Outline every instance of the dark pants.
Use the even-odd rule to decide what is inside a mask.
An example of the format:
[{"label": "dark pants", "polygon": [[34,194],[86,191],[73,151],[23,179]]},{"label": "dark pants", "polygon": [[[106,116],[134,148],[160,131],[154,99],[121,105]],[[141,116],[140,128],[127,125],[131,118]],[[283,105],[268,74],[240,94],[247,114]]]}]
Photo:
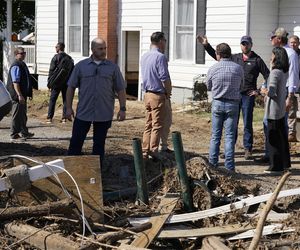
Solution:
[{"label": "dark pants", "polygon": [[105,148],[105,142],[108,130],[111,127],[112,121],[101,122],[97,122],[85,121],[75,118],[74,120],[72,132],[72,138],[71,138],[69,147],[68,151],[68,155],[80,155],[82,154],[82,150],[83,144],[92,123],[93,123],[93,147],[92,154],[95,155],[100,155],[101,166],[104,158]]},{"label": "dark pants", "polygon": [[268,119],[267,121],[268,133],[268,145],[270,161],[270,167],[272,171],[280,171],[291,166],[289,147],[288,141],[288,137],[286,131],[286,118],[284,117],[278,120],[272,120]]},{"label": "dark pants", "polygon": [[0,108],[0,122],[4,117],[5,116],[11,111],[12,107],[12,102],[10,101],[1,107]]},{"label": "dark pants", "polygon": [[25,104],[20,104],[19,102],[13,101],[12,104],[12,115],[11,132],[11,136],[12,136],[21,132],[22,135],[27,135],[28,133],[28,129],[26,125],[27,123],[27,105],[26,101]]},{"label": "dark pants", "polygon": [[51,93],[49,103],[48,114],[47,119],[52,119],[54,115],[56,102],[58,97],[61,91],[62,95],[63,105],[63,107],[62,119],[65,119],[66,109],[66,97],[67,87],[66,87],[62,89],[51,89]]},{"label": "dark pants", "polygon": [[247,150],[252,151],[253,143],[253,112],[255,101],[255,96],[250,96],[242,94],[242,96],[240,104],[240,109],[242,110],[243,122],[244,126],[243,145],[245,150]]}]

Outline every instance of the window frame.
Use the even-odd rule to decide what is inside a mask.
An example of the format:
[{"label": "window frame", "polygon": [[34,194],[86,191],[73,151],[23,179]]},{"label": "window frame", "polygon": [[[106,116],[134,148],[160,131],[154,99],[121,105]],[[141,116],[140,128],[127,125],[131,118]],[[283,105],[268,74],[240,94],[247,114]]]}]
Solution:
[{"label": "window frame", "polygon": [[[70,25],[70,19],[69,21],[71,6],[70,8],[72,0],[67,0],[67,2],[65,10],[65,21],[66,25],[65,26],[67,46],[66,47],[68,53],[73,55],[77,55],[81,56],[83,52],[83,1],[85,0],[80,0],[80,14],[81,16],[80,21],[80,25]],[[80,50],[78,51],[71,51],[70,48],[71,43],[70,42],[70,27],[80,27]]]},{"label": "window frame", "polygon": [[[179,0],[171,0],[170,4],[171,22],[169,22],[173,25],[170,25],[170,39],[169,43],[170,49],[170,59],[172,62],[179,63],[185,63],[187,64],[196,63],[196,43],[193,43],[192,50],[193,48],[192,57],[192,58],[188,60],[179,58],[175,58],[176,52],[176,28],[178,27],[176,18],[177,18],[178,5],[177,5]],[[193,11],[193,31],[193,41],[197,40],[196,39],[197,21],[197,0],[193,0],[194,4]]]}]

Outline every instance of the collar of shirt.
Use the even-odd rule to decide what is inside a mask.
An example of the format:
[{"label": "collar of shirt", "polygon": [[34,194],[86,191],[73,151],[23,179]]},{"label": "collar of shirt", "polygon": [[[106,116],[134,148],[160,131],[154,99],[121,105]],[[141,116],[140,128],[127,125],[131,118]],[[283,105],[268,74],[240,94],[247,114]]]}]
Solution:
[{"label": "collar of shirt", "polygon": [[[88,64],[93,63],[95,63],[96,64],[92,57],[89,57],[88,60]],[[104,64],[108,64],[108,61],[105,59],[104,61],[103,59],[99,65]]]},{"label": "collar of shirt", "polygon": [[221,58],[220,61],[233,61],[229,58]]}]

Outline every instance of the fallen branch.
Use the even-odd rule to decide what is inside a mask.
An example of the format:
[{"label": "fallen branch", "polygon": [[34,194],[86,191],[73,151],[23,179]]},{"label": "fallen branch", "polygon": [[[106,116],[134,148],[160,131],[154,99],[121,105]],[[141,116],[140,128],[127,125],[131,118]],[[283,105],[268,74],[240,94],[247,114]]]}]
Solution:
[{"label": "fallen branch", "polygon": [[144,231],[151,228],[152,226],[153,225],[149,222],[142,224],[142,225],[130,228],[130,231],[125,229],[123,231],[113,232],[109,232],[104,234],[98,235],[97,236],[97,241],[100,242],[105,242],[109,244],[112,244],[119,240],[120,240],[132,234],[133,232],[136,236],[137,235],[136,233]]},{"label": "fallen branch", "polygon": [[70,208],[74,207],[75,203],[70,199],[63,199],[63,200],[55,202],[50,202],[46,204],[33,206],[21,207],[10,207],[3,209],[0,210],[0,220],[13,219],[25,217],[34,217],[46,215],[53,213],[57,213],[62,212],[66,210],[66,208]]},{"label": "fallen branch", "polygon": [[263,210],[258,221],[257,226],[255,231],[254,236],[251,243],[249,247],[249,250],[256,250],[260,240],[262,233],[265,221],[269,212],[270,212],[277,198],[277,197],[285,182],[291,174],[292,173],[288,172],[284,174],[280,180],[274,192],[268,201]]},{"label": "fallen branch", "polygon": [[[43,229],[40,229],[24,224],[8,223],[4,225],[4,229],[6,233],[19,239],[22,239],[18,243],[24,241],[33,246],[40,249],[55,250],[72,250],[85,249],[80,247],[80,245],[60,235],[54,233],[48,232]],[[11,246],[7,247],[10,248]]]}]

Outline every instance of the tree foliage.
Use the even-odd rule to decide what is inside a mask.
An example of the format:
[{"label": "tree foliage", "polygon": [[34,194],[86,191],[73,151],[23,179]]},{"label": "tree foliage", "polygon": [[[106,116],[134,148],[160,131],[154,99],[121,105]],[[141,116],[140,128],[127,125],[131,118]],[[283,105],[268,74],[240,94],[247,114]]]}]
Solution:
[{"label": "tree foliage", "polygon": [[[28,29],[30,33],[34,31],[35,17],[35,2],[33,1],[27,1],[13,0],[12,3],[12,32],[19,33],[23,30],[24,30]],[[0,0],[0,31],[3,31],[7,26],[7,5],[6,1],[2,0]]]}]

